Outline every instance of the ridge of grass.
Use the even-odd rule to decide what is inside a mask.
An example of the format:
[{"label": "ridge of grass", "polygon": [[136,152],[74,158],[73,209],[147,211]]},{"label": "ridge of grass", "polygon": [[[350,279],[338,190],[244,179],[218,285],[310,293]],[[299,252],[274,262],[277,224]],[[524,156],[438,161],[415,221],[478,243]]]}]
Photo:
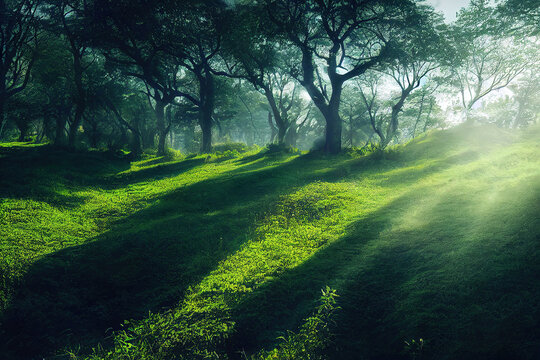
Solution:
[{"label": "ridge of grass", "polygon": [[[249,153],[223,157],[202,156],[184,160],[148,159],[134,163],[100,158],[102,154],[74,154],[67,156],[44,148],[1,151],[0,166],[12,172],[2,183],[0,210],[1,266],[4,313],[2,329],[8,340],[6,347],[14,359],[75,349],[82,343],[81,358],[100,340],[92,358],[126,359],[237,358],[242,350],[249,354],[275,347],[278,332],[296,328],[314,308],[319,290],[329,284],[340,296],[335,349],[325,353],[330,358],[405,358],[404,340],[426,338],[424,354],[427,358],[533,358],[540,341],[534,330],[540,318],[534,299],[540,298],[540,288],[534,280],[539,274],[540,195],[539,128],[514,133],[490,127],[474,128],[459,127],[442,132],[434,132],[387,151],[366,156],[336,156]],[[22,157],[34,167],[13,170]],[[117,329],[113,337],[102,339],[106,327]]]}]

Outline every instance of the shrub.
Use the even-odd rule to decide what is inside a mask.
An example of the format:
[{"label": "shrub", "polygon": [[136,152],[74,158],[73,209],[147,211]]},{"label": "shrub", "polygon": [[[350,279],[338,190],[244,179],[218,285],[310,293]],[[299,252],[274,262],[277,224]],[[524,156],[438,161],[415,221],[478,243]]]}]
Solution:
[{"label": "shrub", "polygon": [[303,360],[326,359],[325,352],[332,343],[333,339],[332,329],[335,325],[333,319],[335,312],[340,308],[336,306],[336,299],[338,296],[335,289],[326,286],[326,288],[321,290],[322,294],[320,298],[320,303],[313,315],[307,318],[297,333],[288,330],[287,334],[278,338],[281,342],[276,348],[270,351],[262,351],[251,358],[260,360],[275,359],[288,359]]},{"label": "shrub", "polygon": [[224,153],[228,151],[234,152],[241,153],[248,151],[249,149],[247,145],[243,143],[239,142],[229,142],[225,143],[220,143],[213,145],[213,151],[219,153]]},{"label": "shrub", "polygon": [[272,144],[268,144],[266,148],[267,148],[266,153],[269,154],[281,153],[292,154],[301,154],[301,151],[298,149],[284,144],[280,144],[270,143]]}]

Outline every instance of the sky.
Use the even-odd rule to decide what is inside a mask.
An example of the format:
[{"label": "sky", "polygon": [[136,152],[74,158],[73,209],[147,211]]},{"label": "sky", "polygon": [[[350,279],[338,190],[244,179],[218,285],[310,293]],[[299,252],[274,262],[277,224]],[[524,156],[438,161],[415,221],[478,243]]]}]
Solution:
[{"label": "sky", "polygon": [[432,5],[438,11],[443,13],[447,22],[451,22],[455,20],[456,14],[462,7],[466,7],[469,3],[469,0],[427,0],[426,2]]}]

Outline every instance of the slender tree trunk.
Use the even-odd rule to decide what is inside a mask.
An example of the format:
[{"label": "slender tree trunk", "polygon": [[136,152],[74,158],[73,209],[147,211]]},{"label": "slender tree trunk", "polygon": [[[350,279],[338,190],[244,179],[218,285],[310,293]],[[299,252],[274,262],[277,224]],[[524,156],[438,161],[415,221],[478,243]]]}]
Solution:
[{"label": "slender tree trunk", "polygon": [[140,130],[136,129],[138,130],[132,130],[132,137],[131,149],[132,153],[136,156],[142,154],[142,143]]},{"label": "slender tree trunk", "polygon": [[349,141],[351,148],[354,147],[354,134],[355,130],[354,125],[354,121],[353,116],[350,116],[349,119]]},{"label": "slender tree trunk", "polygon": [[65,143],[65,138],[64,133],[66,121],[61,115],[56,118],[55,124],[56,123],[55,135],[54,144],[56,146],[63,146]]},{"label": "slender tree trunk", "polygon": [[86,107],[86,99],[83,85],[82,80],[83,70],[81,62],[81,57],[78,49],[73,49],[74,69],[74,77],[76,88],[75,113],[74,118],[69,130],[68,141],[68,146],[74,149],[76,141],[77,133],[82,121],[82,117]]},{"label": "slender tree trunk", "polygon": [[273,143],[277,134],[276,128],[273,123],[272,113],[270,110],[268,113],[268,123],[269,125],[271,130],[270,143]]},{"label": "slender tree trunk", "polygon": [[21,124],[23,125],[17,126],[19,130],[20,133],[17,141],[19,142],[23,142],[26,140],[27,134],[27,130],[28,130],[26,125],[25,124]]},{"label": "slender tree trunk", "polygon": [[296,147],[297,139],[298,137],[297,126],[295,122],[291,122],[287,130],[285,138],[285,143],[287,146]]},{"label": "slender tree trunk", "polygon": [[99,138],[98,127],[96,123],[94,123],[91,125],[92,131],[91,129],[92,133],[90,137],[91,145],[92,148],[97,148],[99,140]]},{"label": "slender tree trunk", "polygon": [[3,131],[6,122],[7,122],[5,110],[5,99],[3,94],[0,94],[0,140],[2,139]]},{"label": "slender tree trunk", "polygon": [[513,126],[508,125],[510,126],[507,127],[512,127],[517,129],[521,124],[522,123],[523,111],[523,103],[522,101],[518,101],[518,109],[515,117]]},{"label": "slender tree trunk", "polygon": [[399,101],[393,106],[392,105],[391,120],[385,137],[385,141],[382,143],[383,147],[386,147],[397,133],[399,125],[399,114],[404,106],[405,100],[408,96],[412,90],[412,88],[407,88],[402,91]]},{"label": "slender tree trunk", "polygon": [[420,121],[423,110],[424,105],[425,93],[423,92],[422,94],[420,106],[418,114],[413,128],[412,138],[414,139],[416,135],[416,133],[417,127]]},{"label": "slender tree trunk", "polygon": [[429,125],[430,118],[432,110],[434,104],[434,100],[432,98],[430,101],[430,105],[425,122],[423,130],[424,134],[427,130],[427,128]]},{"label": "slender tree trunk", "polygon": [[36,137],[35,142],[37,144],[41,143],[46,132],[46,125],[47,121],[44,116],[41,123],[42,124],[40,129],[38,129],[38,133]]},{"label": "slender tree trunk", "polygon": [[267,86],[263,86],[263,89],[269,105],[270,105],[271,110],[274,117],[277,128],[277,136],[278,144],[283,144],[285,140],[285,136],[287,132],[289,123],[283,119],[282,115],[279,110],[277,105],[272,90]]}]

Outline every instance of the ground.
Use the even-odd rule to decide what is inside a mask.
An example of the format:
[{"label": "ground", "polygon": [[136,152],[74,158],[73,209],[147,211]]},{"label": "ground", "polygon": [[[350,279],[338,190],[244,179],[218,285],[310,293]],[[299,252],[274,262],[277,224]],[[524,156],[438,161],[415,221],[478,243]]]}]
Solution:
[{"label": "ground", "polygon": [[279,346],[286,331],[296,331],[315,310],[322,289],[329,285],[339,295],[332,330],[334,335],[323,355],[333,359],[408,359],[416,356],[404,342],[423,338],[422,359],[534,359],[540,357],[540,282],[540,127],[513,132],[491,127],[459,127],[444,131],[435,131],[382,153],[345,152],[339,155],[273,153],[255,149],[239,155],[236,151],[188,158],[148,156],[136,163],[118,154],[61,151],[52,147],[15,143],[0,146],[0,351],[11,359],[32,359],[74,352],[78,357],[113,358],[240,358]]}]

